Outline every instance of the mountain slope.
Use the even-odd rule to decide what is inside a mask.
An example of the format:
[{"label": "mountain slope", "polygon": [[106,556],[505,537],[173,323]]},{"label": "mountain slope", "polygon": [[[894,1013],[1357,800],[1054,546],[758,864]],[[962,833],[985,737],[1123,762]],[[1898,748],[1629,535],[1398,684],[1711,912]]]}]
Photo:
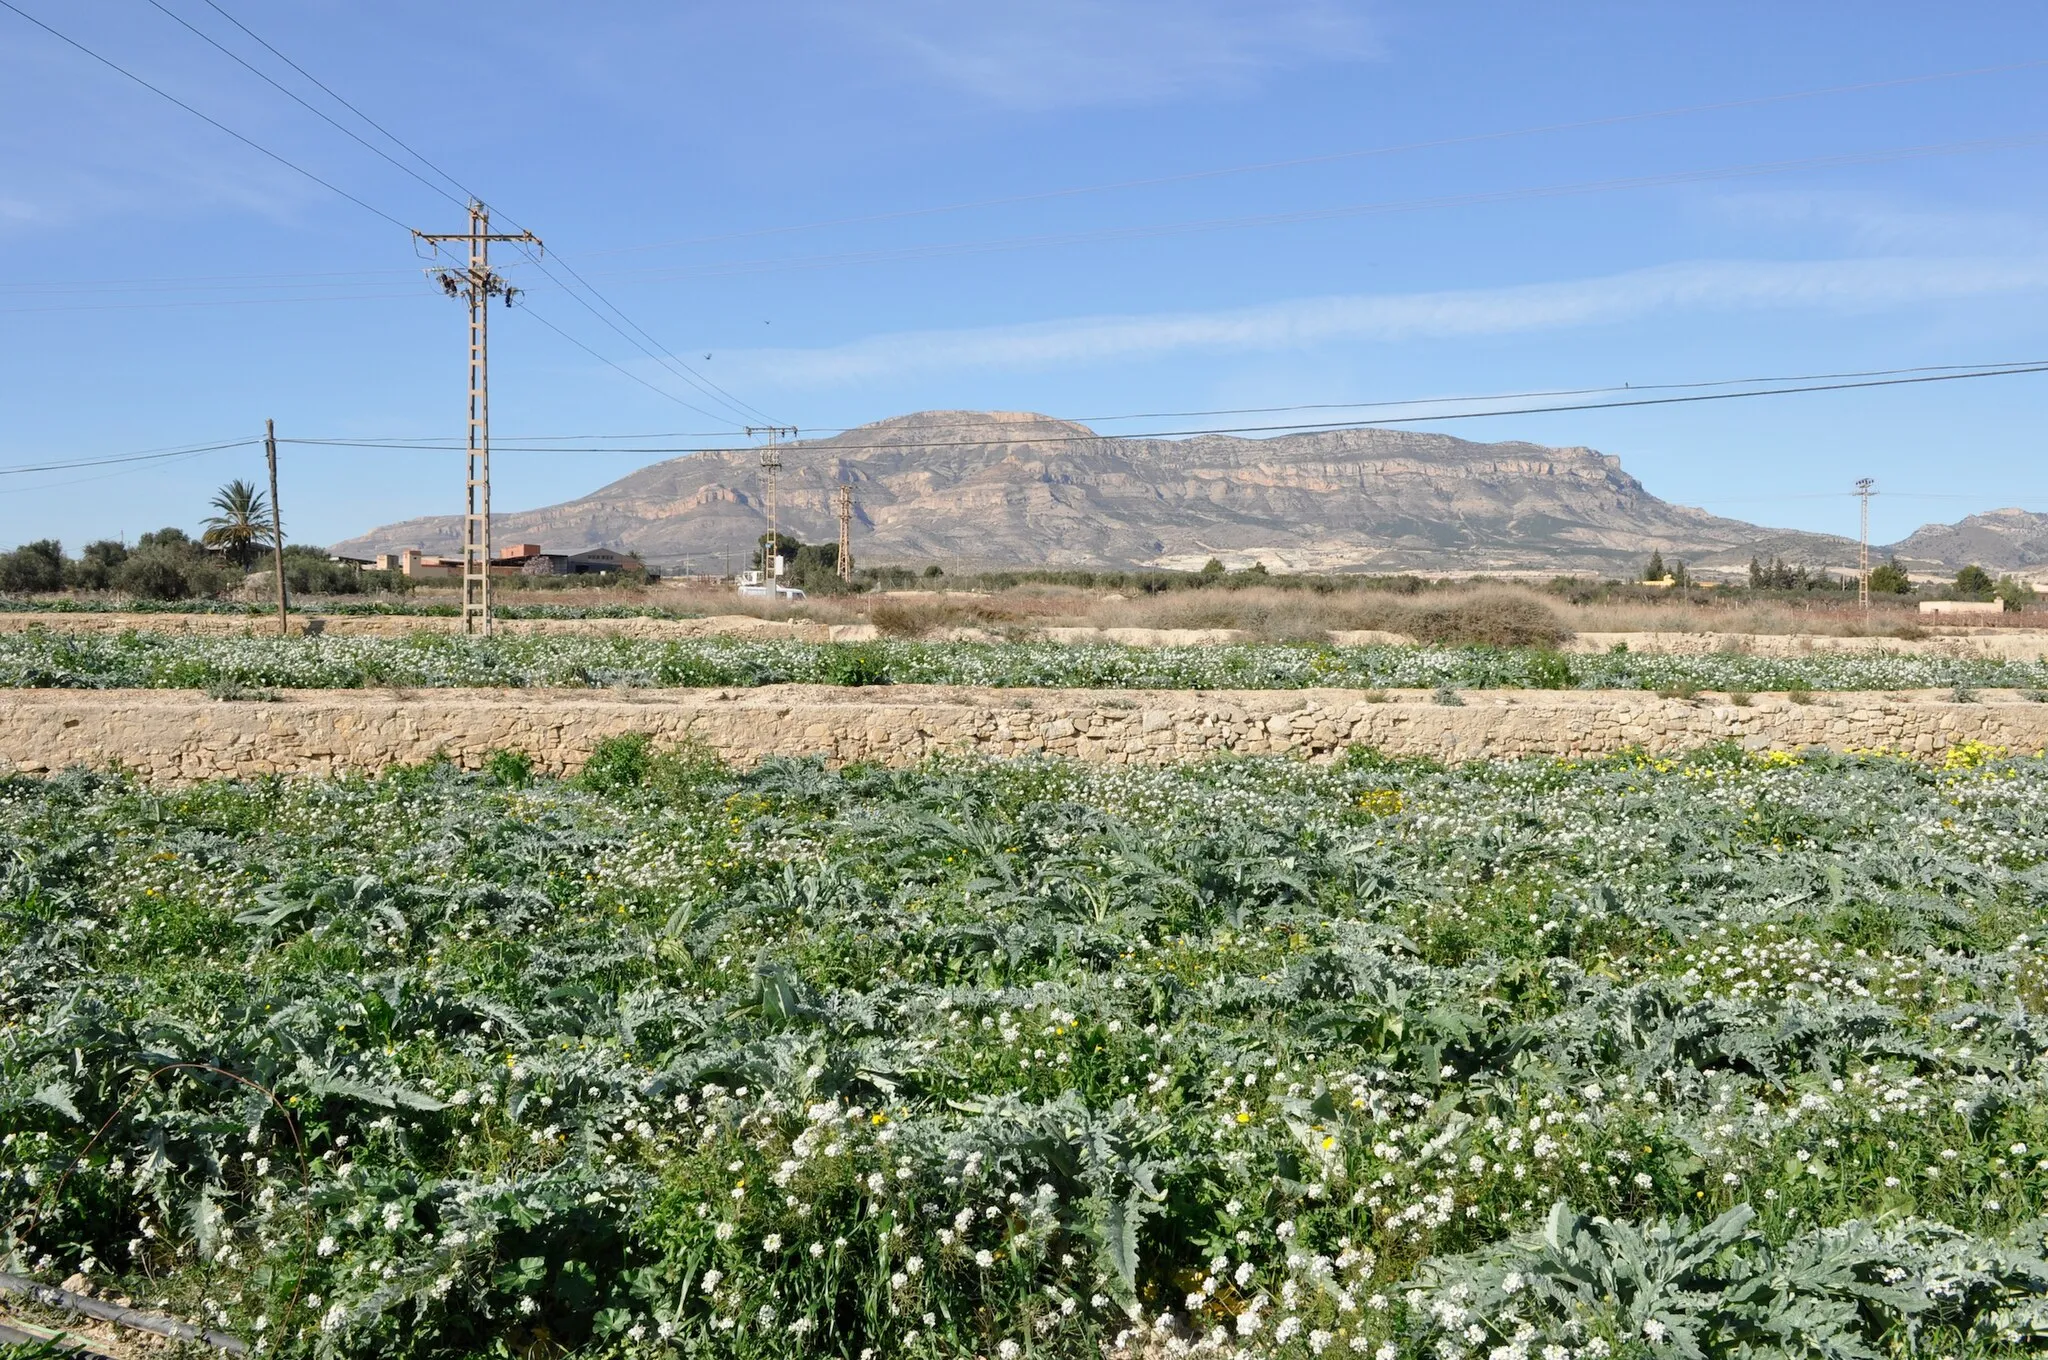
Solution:
[{"label": "mountain slope", "polygon": [[1900,557],[1929,560],[1953,566],[1975,563],[1992,570],[2020,570],[2048,564],[2048,515],[2008,508],[1968,516],[1954,524],[1928,524],[1886,550]]},{"label": "mountain slope", "polygon": [[[1661,501],[1605,454],[1519,442],[1476,443],[1438,434],[1367,428],[1266,438],[1106,439],[1081,425],[1032,414],[939,411],[903,416],[784,448],[779,520],[783,530],[809,542],[837,537],[828,497],[843,479],[855,488],[855,559],[866,562],[1197,567],[1212,556],[1294,569],[1628,571],[1654,549],[1698,565],[1742,565],[1752,552],[1838,567],[1855,560],[1850,540],[1762,528]],[[615,547],[666,565],[693,554],[700,566],[733,547],[736,559],[765,527],[757,453],[752,449],[695,454],[647,467],[572,502],[493,518],[497,542],[541,542],[550,548]],[[431,552],[459,549],[460,517],[450,515],[391,524],[335,547],[359,555],[417,545]]]}]

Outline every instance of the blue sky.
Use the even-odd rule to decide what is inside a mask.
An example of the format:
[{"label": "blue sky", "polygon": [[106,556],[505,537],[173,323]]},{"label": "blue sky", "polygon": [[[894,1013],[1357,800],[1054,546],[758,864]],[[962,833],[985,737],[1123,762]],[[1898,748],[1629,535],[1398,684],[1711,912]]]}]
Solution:
[{"label": "blue sky", "polygon": [[[501,445],[528,435],[678,433],[675,443],[728,443],[748,420],[833,429],[924,407],[1023,409],[1079,417],[1693,381],[2046,358],[2048,7],[2020,4],[1354,4],[1331,0],[1001,0],[492,6],[488,24],[436,0],[219,0],[223,9],[523,226],[672,355],[740,404],[648,358],[550,277],[501,252],[532,309],[493,313],[493,417]],[[272,416],[286,438],[462,437],[465,318],[422,274],[408,235],[0,10],[0,467],[62,462],[251,436]],[[2004,504],[2048,510],[2043,375],[1794,397],[1457,421],[1424,429],[1603,449],[1664,497],[1767,523],[1854,533],[1853,479],[1878,478],[1874,538]],[[461,209],[301,108],[178,24],[175,13],[401,159],[405,158],[199,0],[12,0],[21,8],[409,227],[458,230]],[[262,467],[246,447],[167,461],[0,476],[0,544],[53,534],[71,544],[197,520],[213,487]],[[460,509],[459,455],[286,446],[284,510],[292,537],[328,542],[404,516]],[[595,488],[652,455],[506,453],[495,460],[499,509],[544,505]],[[1254,421],[1103,421],[1112,431]]]}]

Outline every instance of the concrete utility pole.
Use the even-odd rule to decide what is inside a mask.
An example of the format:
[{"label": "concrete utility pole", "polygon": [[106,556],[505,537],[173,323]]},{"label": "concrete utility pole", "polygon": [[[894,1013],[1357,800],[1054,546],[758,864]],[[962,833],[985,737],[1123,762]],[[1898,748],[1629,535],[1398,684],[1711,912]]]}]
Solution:
[{"label": "concrete utility pole", "polygon": [[532,233],[492,234],[489,229],[489,210],[482,202],[472,200],[469,206],[470,225],[468,233],[413,233],[438,251],[443,242],[467,242],[469,254],[465,271],[441,270],[437,275],[447,295],[466,299],[470,312],[469,404],[463,563],[463,631],[488,636],[492,630],[489,578],[492,553],[490,526],[490,456],[488,414],[487,332],[488,302],[492,296],[502,296],[508,307],[517,292],[489,268],[488,247],[494,240],[542,245]]},{"label": "concrete utility pole", "polygon": [[1859,543],[1860,547],[1859,606],[1866,614],[1870,608],[1869,581],[1870,577],[1868,532],[1869,500],[1874,493],[1874,480],[1866,477],[1858,480],[1854,485],[1861,504]]},{"label": "concrete utility pole", "polygon": [[760,452],[760,466],[764,475],[766,516],[768,523],[768,546],[762,551],[762,568],[771,581],[779,581],[781,574],[781,559],[777,515],[777,476],[782,466],[779,454],[779,439],[786,435],[793,438],[797,432],[795,427],[750,427],[745,428],[748,436],[767,435],[769,442]]},{"label": "concrete utility pole", "polygon": [[275,590],[280,636],[289,635],[286,585],[282,553],[284,540],[278,486],[277,454],[273,420],[266,419],[265,445],[269,478],[270,500],[273,522],[273,561],[275,581]]},{"label": "concrete utility pole", "polygon": [[839,536],[836,566],[839,579],[850,581],[852,573],[851,526],[853,511],[852,487],[843,483],[835,491],[833,502],[839,524]]}]

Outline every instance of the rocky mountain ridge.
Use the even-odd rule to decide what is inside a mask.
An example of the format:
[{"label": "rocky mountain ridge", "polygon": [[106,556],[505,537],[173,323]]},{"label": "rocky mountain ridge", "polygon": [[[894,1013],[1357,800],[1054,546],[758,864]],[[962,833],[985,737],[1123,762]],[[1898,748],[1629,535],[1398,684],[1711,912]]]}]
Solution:
[{"label": "rocky mountain ridge", "polygon": [[[856,561],[975,567],[1086,566],[1195,568],[1214,556],[1233,566],[1264,562],[1270,569],[1459,572],[1628,572],[1653,550],[1703,569],[1739,569],[1755,554],[1841,569],[1856,561],[1852,539],[1758,526],[1662,501],[1605,453],[1514,441],[1479,443],[1435,433],[1369,428],[1270,437],[1111,438],[1078,424],[1028,413],[931,411],[783,446],[778,519],[783,531],[806,541],[836,541],[830,496],[842,481],[854,487]],[[541,542],[551,549],[605,546],[636,553],[661,566],[738,561],[767,524],[757,449],[699,452],[652,465],[567,503],[494,516],[496,542]],[[353,556],[417,546],[431,552],[459,551],[461,517],[450,514],[387,525],[334,547]],[[1900,557],[1944,564],[1948,540],[1928,539],[1925,554],[1907,540]],[[1967,541],[2008,541],[1981,533]],[[2038,535],[2048,561],[2048,530]]]}]

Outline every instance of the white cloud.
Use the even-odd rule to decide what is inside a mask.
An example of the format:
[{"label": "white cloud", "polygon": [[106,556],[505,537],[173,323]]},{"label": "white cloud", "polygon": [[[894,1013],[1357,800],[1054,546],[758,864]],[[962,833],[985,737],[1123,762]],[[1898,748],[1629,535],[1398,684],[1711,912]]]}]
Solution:
[{"label": "white cloud", "polygon": [[[324,190],[58,42],[31,30],[22,42],[0,46],[0,178],[8,195],[0,204],[0,227],[48,231],[107,217],[211,213],[221,209],[280,222],[292,221],[309,206],[328,207],[337,201]],[[149,49],[130,33],[125,44],[80,25],[81,38],[112,49],[117,59],[231,127],[243,128],[264,145],[302,156],[281,133],[280,102],[246,85],[215,78],[212,66],[176,67],[185,48]]]},{"label": "white cloud", "polygon": [[837,17],[940,83],[999,105],[1033,110],[1153,100],[1250,87],[1269,70],[1373,55],[1376,49],[1357,5],[1337,0],[977,0],[894,0],[836,11]]},{"label": "white cloud", "polygon": [[922,372],[985,368],[1025,369],[1152,359],[1176,353],[1300,350],[1332,341],[1386,342],[1506,334],[1616,323],[1663,311],[1793,308],[1863,310],[2048,287],[2048,257],[1682,263],[1591,279],[1487,289],[1408,294],[1331,296],[1219,311],[1083,317],[1022,325],[885,334],[834,347],[800,350],[761,349],[721,354],[724,373],[787,384],[849,383]]},{"label": "white cloud", "polygon": [[1855,190],[1763,189],[1716,194],[1712,203],[1715,215],[1739,227],[1803,231],[1865,251],[1971,252],[2039,250],[2047,237],[2038,221],[2014,212],[1903,203],[1885,195]]}]

